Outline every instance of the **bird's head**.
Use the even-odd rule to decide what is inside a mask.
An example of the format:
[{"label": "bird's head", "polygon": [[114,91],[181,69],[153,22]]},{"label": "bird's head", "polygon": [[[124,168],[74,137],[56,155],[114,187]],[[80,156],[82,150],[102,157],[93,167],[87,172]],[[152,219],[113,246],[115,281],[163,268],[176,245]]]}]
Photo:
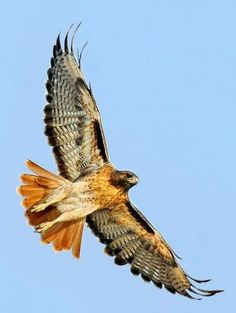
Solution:
[{"label": "bird's head", "polygon": [[139,182],[139,178],[135,174],[130,171],[117,171],[119,170],[115,171],[113,176],[112,177],[112,184],[118,187],[120,187],[127,191],[128,190]]}]

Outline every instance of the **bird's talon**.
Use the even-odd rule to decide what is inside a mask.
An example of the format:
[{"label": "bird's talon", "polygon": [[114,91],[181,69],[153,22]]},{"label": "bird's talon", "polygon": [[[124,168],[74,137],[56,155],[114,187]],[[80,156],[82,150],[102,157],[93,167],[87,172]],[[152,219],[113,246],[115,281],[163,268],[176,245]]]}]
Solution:
[{"label": "bird's talon", "polygon": [[42,223],[35,227],[36,232],[41,233],[49,229],[53,224],[52,222],[44,222],[46,223]]},{"label": "bird's talon", "polygon": [[48,205],[42,204],[37,204],[39,205],[35,205],[31,210],[31,212],[38,212],[43,211],[46,207]]}]

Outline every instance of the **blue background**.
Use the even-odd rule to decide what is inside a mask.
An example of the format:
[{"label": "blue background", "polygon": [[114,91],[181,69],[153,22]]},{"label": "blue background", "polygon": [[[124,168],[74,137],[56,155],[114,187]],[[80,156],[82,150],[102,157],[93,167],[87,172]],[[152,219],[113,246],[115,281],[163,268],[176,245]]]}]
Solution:
[{"label": "blue background", "polygon": [[[236,2],[232,0],[160,1],[101,1],[8,1],[0,0],[0,29],[1,47],[0,51],[1,159],[0,277],[0,312],[104,312],[212,312],[234,312],[235,282],[235,210],[236,108],[235,104],[236,94]],[[190,275],[199,279],[214,278],[205,288],[225,289],[225,293],[199,301],[195,301],[160,290],[131,275],[128,267],[114,266],[112,258],[103,255],[103,247],[89,231],[85,229],[81,258],[78,262],[68,253],[55,254],[50,247],[41,245],[37,234],[26,225],[19,197],[15,191],[20,173],[25,171],[24,160],[29,158],[55,173],[56,166],[43,132],[43,113],[46,75],[53,44],[59,31],[66,32],[72,22],[83,23],[75,41],[78,47],[89,41],[83,56],[83,68],[86,78],[91,81],[94,93],[101,112],[111,159],[116,168],[131,170],[138,174],[141,183],[131,191],[131,198],[163,235],[176,252],[183,257],[181,264]]]}]

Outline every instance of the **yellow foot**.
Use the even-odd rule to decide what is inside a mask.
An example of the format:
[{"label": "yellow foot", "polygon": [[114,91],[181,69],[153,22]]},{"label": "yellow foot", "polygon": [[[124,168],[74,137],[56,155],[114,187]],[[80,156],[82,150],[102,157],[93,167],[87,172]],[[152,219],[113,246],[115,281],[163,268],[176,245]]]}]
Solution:
[{"label": "yellow foot", "polygon": [[52,222],[48,222],[42,223],[36,226],[35,229],[38,233],[41,233],[48,230],[48,229],[54,225],[54,224],[53,220]]},{"label": "yellow foot", "polygon": [[45,208],[49,205],[47,204],[43,203],[45,204],[40,204],[33,206],[33,209],[32,207],[31,212],[39,212],[45,210]]}]

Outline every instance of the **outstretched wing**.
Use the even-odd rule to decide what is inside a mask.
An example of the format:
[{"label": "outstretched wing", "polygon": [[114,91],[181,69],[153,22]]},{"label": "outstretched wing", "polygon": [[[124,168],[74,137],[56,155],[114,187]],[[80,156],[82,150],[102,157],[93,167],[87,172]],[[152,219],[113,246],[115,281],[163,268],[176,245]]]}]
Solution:
[{"label": "outstretched wing", "polygon": [[53,49],[53,56],[51,60],[51,67],[48,71],[48,79],[46,83],[47,95],[46,94],[47,104],[44,109],[45,115],[45,122],[46,124],[45,133],[48,137],[49,144],[53,146],[53,150],[59,170],[60,174],[64,177],[72,181],[76,180],[77,178],[93,171],[100,167],[108,161],[108,155],[102,127],[100,115],[90,88],[87,85],[83,77],[80,66],[76,60],[73,51],[73,41],[68,49],[68,32],[64,41],[64,48],[62,48],[59,35]]},{"label": "outstretched wing", "polygon": [[190,278],[183,270],[176,261],[175,254],[160,234],[148,221],[136,207],[128,201],[111,209],[105,209],[101,211],[97,211],[91,214],[87,218],[87,222],[89,226],[102,243],[106,244],[105,252],[109,255],[115,256],[114,262],[119,265],[123,265],[129,263],[131,264],[131,272],[135,275],[141,275],[144,280],[149,282],[152,281],[156,286],[160,288],[164,285],[166,289],[173,293],[177,292],[182,295],[193,298],[189,291],[202,296],[210,296],[221,291],[217,290],[208,291],[197,288],[190,282],[192,280],[198,283],[206,282],[209,280],[201,281]]}]

